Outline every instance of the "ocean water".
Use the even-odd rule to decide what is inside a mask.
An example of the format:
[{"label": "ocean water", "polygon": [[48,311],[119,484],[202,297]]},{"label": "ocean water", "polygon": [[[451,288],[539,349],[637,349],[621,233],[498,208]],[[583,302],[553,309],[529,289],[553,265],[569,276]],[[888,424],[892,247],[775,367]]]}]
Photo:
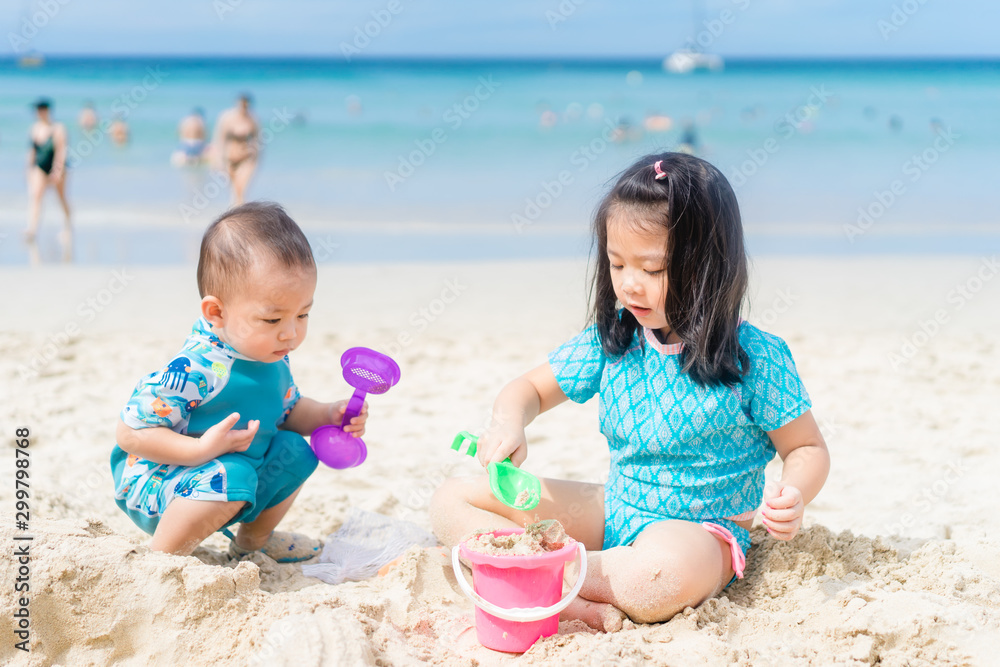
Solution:
[{"label": "ocean water", "polygon": [[[249,197],[278,200],[321,242],[334,230],[343,260],[561,256],[586,254],[589,216],[615,175],[644,153],[677,148],[685,124],[694,125],[701,155],[723,169],[736,189],[752,251],[785,253],[974,252],[1000,248],[996,159],[1000,152],[1000,61],[735,61],[718,73],[673,75],[651,61],[365,61],[278,59],[52,58],[41,68],[26,69],[0,59],[0,233],[17,234],[26,216],[24,169],[31,101],[42,95],[54,100],[54,116],[69,126],[72,165],[69,188],[79,226],[80,261],[185,261],[205,224],[227,207],[228,197],[207,169],[177,169],[170,165],[179,119],[195,105],[205,108],[210,126],[241,90],[251,92],[265,145]],[[85,134],[75,123],[80,107],[89,98],[103,120],[119,112],[131,127],[132,143],[119,149],[102,133]],[[17,243],[1,243],[0,263],[27,261]],[[54,235],[60,218],[54,198],[47,199],[44,225]],[[648,125],[652,116],[669,117],[669,129]]]}]

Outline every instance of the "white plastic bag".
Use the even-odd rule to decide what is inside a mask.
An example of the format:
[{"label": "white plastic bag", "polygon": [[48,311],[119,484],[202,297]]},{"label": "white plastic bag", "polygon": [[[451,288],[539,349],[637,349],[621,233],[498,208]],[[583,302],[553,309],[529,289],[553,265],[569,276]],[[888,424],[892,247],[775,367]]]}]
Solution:
[{"label": "white plastic bag", "polygon": [[413,545],[428,547],[437,545],[437,539],[425,530],[410,522],[381,515],[352,507],[348,517],[338,531],[328,537],[317,563],[302,565],[303,573],[308,576],[318,578],[329,584],[338,584],[348,580],[359,581],[371,577],[384,565],[392,561]]}]

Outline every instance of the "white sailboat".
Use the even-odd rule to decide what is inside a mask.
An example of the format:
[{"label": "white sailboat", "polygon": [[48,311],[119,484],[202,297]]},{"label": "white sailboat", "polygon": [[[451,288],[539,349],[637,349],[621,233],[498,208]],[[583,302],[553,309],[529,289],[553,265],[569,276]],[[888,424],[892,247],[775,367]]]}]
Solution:
[{"label": "white sailboat", "polygon": [[679,49],[663,60],[663,68],[670,72],[682,74],[686,74],[696,70],[718,71],[724,69],[724,62],[719,55],[703,53],[689,49]]},{"label": "white sailboat", "polygon": [[665,58],[662,64],[664,70],[674,73],[685,74],[699,70],[714,71],[721,71],[724,67],[723,59],[718,55],[706,53],[696,48],[699,31],[699,26],[703,24],[702,18],[704,14],[703,4],[702,0],[696,0],[692,8],[692,16],[693,24],[692,35],[685,46],[675,51]]},{"label": "white sailboat", "polygon": [[[20,13],[20,20],[15,26],[15,30],[8,32],[8,37],[11,45],[16,54],[24,46],[28,44],[30,40],[38,31],[38,26],[32,23],[33,12],[31,0],[26,0]],[[44,65],[45,59],[41,51],[31,49],[17,57],[18,66],[24,68],[36,68]],[[28,28],[34,32],[28,33]],[[20,27],[20,34],[16,29]]]}]

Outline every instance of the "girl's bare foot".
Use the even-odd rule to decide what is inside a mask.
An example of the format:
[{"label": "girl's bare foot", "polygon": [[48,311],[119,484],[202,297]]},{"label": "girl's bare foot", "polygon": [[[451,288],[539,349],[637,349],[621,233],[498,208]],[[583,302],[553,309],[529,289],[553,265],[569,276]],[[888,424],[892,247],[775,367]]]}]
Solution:
[{"label": "girl's bare foot", "polygon": [[581,620],[590,627],[603,632],[616,632],[622,629],[623,623],[627,617],[622,611],[610,604],[596,602],[577,597],[560,615],[560,620]]}]

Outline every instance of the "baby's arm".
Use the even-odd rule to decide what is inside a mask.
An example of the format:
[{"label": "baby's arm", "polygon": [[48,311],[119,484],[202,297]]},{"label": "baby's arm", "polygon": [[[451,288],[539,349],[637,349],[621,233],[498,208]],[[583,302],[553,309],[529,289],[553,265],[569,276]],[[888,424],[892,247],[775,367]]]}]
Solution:
[{"label": "baby's arm", "polygon": [[[313,399],[302,396],[295,404],[285,421],[281,424],[280,428],[298,433],[304,436],[308,436],[318,427],[331,424],[340,426],[349,401],[344,400],[328,403],[321,403]],[[364,434],[366,421],[368,416],[368,406],[365,402],[360,413],[351,419],[349,424],[343,427],[344,431],[358,437]]]},{"label": "baby's arm", "polygon": [[764,494],[763,523],[773,537],[784,540],[794,537],[801,525],[805,506],[819,493],[829,473],[830,461],[828,449],[810,410],[785,425],[768,433],[783,463],[781,481],[775,486],[768,484]]},{"label": "baby's arm", "polygon": [[484,466],[492,462],[502,461],[509,456],[513,464],[519,467],[527,457],[527,447],[524,429],[538,415],[566,401],[567,397],[560,387],[549,364],[545,363],[507,384],[498,395],[493,408],[491,424],[478,442],[477,457]]},{"label": "baby's arm", "polygon": [[239,413],[233,413],[223,421],[210,428],[198,438],[180,434],[166,427],[155,427],[140,429],[134,429],[119,419],[116,431],[116,438],[118,446],[127,453],[156,463],[172,465],[195,466],[200,465],[227,453],[244,451],[250,446],[259,426],[259,420],[248,421],[248,428],[243,430],[232,430],[239,420]]}]

